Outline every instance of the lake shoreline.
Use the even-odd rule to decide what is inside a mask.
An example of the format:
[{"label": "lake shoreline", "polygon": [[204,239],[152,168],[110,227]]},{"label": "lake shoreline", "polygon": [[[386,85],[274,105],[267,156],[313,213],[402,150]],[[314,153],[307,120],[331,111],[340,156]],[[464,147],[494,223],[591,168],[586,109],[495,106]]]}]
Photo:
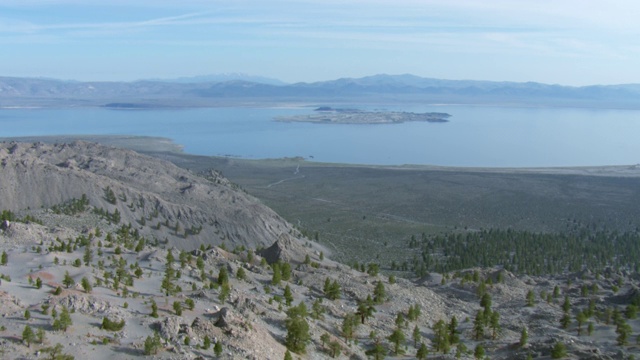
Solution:
[{"label": "lake shoreline", "polygon": [[178,157],[195,161],[199,158],[211,158],[232,161],[239,164],[270,166],[302,165],[316,167],[334,167],[372,169],[395,171],[426,171],[484,173],[570,175],[618,177],[640,177],[640,164],[587,166],[531,167],[472,167],[411,164],[385,165],[327,162],[316,161],[299,156],[293,157],[251,159],[233,156],[199,155],[185,152],[183,145],[175,143],[173,139],[162,137],[127,135],[51,135],[47,136],[0,137],[0,142],[33,142],[54,143],[80,141],[96,142],[105,145],[124,148],[169,160],[173,157]]}]

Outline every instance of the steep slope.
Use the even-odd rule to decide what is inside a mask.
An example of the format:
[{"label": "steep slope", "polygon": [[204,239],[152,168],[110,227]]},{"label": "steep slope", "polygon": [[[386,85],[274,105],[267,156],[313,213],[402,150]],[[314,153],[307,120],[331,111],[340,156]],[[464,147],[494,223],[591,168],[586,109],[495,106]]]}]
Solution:
[{"label": "steep slope", "polygon": [[224,242],[232,246],[242,245],[254,247],[269,246],[284,234],[296,234],[295,230],[274,212],[214,171],[210,172],[206,179],[179,168],[168,162],[129,151],[85,142],[76,142],[69,144],[46,145],[41,143],[0,143],[0,209],[16,211],[27,209],[47,208],[86,196],[90,206],[108,215],[113,223],[119,222],[112,215],[118,211],[121,223],[132,223],[141,233],[164,239],[181,248],[194,248],[202,244],[220,244]]}]

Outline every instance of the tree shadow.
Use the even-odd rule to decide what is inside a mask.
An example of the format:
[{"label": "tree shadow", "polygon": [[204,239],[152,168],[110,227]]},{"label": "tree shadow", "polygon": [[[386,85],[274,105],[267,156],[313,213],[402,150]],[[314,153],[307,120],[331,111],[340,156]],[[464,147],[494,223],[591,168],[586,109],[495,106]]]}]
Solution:
[{"label": "tree shadow", "polygon": [[122,354],[125,354],[133,357],[137,357],[144,356],[144,351],[140,349],[136,349],[128,347],[122,346],[113,346],[112,348],[114,352]]},{"label": "tree shadow", "polygon": [[22,338],[17,336],[0,336],[0,339],[4,339],[10,342],[17,344],[21,344],[22,342]]}]

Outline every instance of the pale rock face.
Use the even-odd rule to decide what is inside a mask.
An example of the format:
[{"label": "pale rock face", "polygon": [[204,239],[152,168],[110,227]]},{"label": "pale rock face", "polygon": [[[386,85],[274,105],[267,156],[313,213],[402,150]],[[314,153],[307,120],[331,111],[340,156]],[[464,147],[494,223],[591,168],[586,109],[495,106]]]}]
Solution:
[{"label": "pale rock face", "polygon": [[[165,161],[146,156],[130,151],[79,141],[68,144],[49,145],[40,143],[0,143],[0,194],[3,209],[13,210],[47,208],[86,194],[91,206],[113,213],[117,209],[121,216],[121,224],[131,223],[138,226],[143,234],[165,238],[173,245],[185,249],[197,248],[201,244],[219,245],[223,242],[232,247],[239,245],[250,247],[271,245],[284,234],[298,234],[290,225],[274,212],[249,195],[241,191],[226,179],[217,174],[214,180],[208,180]],[[105,192],[108,187],[117,197],[115,204],[107,200]]]}]

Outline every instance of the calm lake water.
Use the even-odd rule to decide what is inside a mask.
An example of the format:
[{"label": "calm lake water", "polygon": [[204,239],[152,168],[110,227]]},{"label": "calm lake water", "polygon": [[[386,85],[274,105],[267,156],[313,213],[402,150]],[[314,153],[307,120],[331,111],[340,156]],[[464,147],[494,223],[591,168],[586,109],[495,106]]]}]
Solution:
[{"label": "calm lake water", "polygon": [[148,110],[113,110],[97,108],[65,109],[0,109],[0,137],[71,134],[124,134],[168,137],[185,146],[185,152],[206,155],[229,155],[250,158],[267,158],[300,156],[317,161],[368,164],[421,164],[455,166],[519,167],[564,166],[619,165],[640,163],[640,111],[616,110],[521,108],[468,106],[402,106],[383,109],[422,112],[434,111],[452,114],[449,123],[411,123],[380,125],[344,125],[273,122],[273,116],[311,113],[313,109],[249,108],[216,108],[173,110],[162,109]]}]

